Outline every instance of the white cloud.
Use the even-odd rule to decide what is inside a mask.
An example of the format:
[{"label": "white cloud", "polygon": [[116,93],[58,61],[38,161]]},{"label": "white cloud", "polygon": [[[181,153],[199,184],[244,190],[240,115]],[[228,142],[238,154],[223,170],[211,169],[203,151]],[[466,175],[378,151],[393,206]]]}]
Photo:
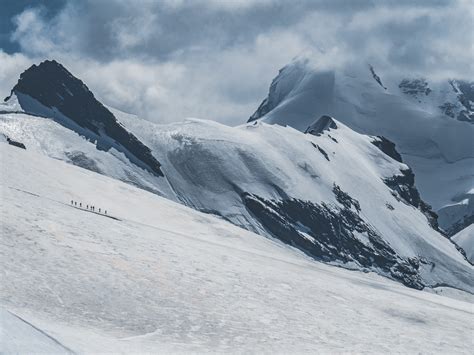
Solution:
[{"label": "white cloud", "polygon": [[29,58],[22,54],[8,54],[0,50],[0,98],[2,99],[9,96],[11,90],[16,83],[20,75],[23,71],[34,63],[34,59]]},{"label": "white cloud", "polygon": [[375,3],[336,1],[303,1],[288,2],[279,0],[257,1],[252,0],[140,1],[110,0],[106,2],[87,0],[81,2],[72,1],[57,15],[48,20],[39,9],[27,9],[15,18],[16,29],[11,37],[22,47],[22,55],[9,56],[3,53],[2,61],[15,62],[14,68],[2,75],[14,75],[16,68],[35,59],[55,58],[85,82],[105,103],[154,121],[169,122],[193,116],[237,124],[244,122],[266,94],[270,82],[280,68],[297,55],[310,52],[319,67],[335,67],[362,60],[409,73],[424,73],[430,76],[474,77],[472,25],[473,10],[470,2],[426,3],[394,5],[383,1]]}]

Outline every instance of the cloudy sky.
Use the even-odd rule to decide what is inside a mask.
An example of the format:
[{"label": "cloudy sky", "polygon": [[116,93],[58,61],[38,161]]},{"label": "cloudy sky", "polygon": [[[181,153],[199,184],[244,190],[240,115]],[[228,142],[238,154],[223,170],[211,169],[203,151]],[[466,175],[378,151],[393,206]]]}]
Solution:
[{"label": "cloudy sky", "polygon": [[318,64],[339,66],[349,62],[362,60],[397,71],[430,76],[473,79],[473,32],[474,0],[419,1],[347,0],[166,0],[159,1],[137,0],[2,0],[0,6],[0,95],[6,96],[22,71],[32,64],[47,59],[56,59],[85,82],[104,103],[157,122],[179,121],[187,117],[207,118],[230,124],[242,123],[250,116],[267,93],[269,84],[280,68],[302,53],[309,53]]}]

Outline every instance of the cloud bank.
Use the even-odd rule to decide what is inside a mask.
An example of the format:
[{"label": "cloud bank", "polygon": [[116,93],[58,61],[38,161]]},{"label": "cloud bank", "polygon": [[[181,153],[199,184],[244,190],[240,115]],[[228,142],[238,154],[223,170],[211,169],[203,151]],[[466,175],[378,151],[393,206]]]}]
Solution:
[{"label": "cloud bank", "polygon": [[21,47],[20,53],[10,54],[0,51],[0,89],[6,95],[24,69],[33,63],[50,57],[58,60],[80,78],[107,104],[156,122],[178,121],[190,116],[216,120],[228,124],[244,123],[266,94],[270,82],[280,68],[300,53],[311,52],[320,66],[342,66],[348,63],[362,60],[407,73],[472,79],[474,75],[473,59],[474,49],[473,26],[474,10],[472,1],[357,1],[213,0],[198,0],[128,1],[124,0],[90,1],[71,1],[52,17],[45,16],[45,7],[28,7],[12,19],[14,26],[9,38]]}]

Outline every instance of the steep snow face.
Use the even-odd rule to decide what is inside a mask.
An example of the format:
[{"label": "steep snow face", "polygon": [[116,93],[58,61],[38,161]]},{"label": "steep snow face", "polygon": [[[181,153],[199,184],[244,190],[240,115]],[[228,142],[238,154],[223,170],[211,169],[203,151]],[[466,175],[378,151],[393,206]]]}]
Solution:
[{"label": "steep snow face", "polygon": [[474,263],[474,225],[472,224],[470,225],[453,236],[452,239],[459,247],[463,249],[468,259],[472,263]]},{"label": "steep snow face", "polygon": [[463,221],[465,209],[454,206],[466,200],[472,207],[472,192],[474,185],[474,131],[472,101],[473,83],[452,80],[448,82],[433,83],[421,78],[409,79],[390,76],[384,77],[383,72],[368,66],[355,66],[339,71],[322,71],[314,68],[309,60],[299,59],[282,69],[271,85],[269,95],[248,121],[260,119],[264,122],[291,126],[303,132],[313,123],[315,118],[324,115],[331,115],[359,132],[375,135],[382,135],[395,142],[404,160],[415,172],[417,183],[423,197],[436,210],[451,217],[441,219],[442,227],[449,230],[452,225]]},{"label": "steep snow face", "polygon": [[[43,352],[47,353],[134,352],[259,352],[308,353],[352,350],[357,352],[374,353],[388,352],[415,353],[423,352],[470,353],[470,339],[473,322],[472,304],[407,288],[372,273],[358,273],[314,262],[295,250],[234,226],[218,218],[198,212],[129,185],[36,153],[0,143],[1,175],[0,219],[2,223],[0,250],[0,266],[2,277],[1,307],[7,310],[0,313],[0,353]],[[108,209],[110,218],[70,206],[70,199]]]},{"label": "steep snow face", "polygon": [[182,202],[199,210],[215,213],[240,226],[281,240],[304,251],[315,258],[357,268],[368,268],[397,279],[412,287],[447,283],[460,288],[472,288],[472,269],[450,241],[432,228],[427,218],[418,208],[423,209],[412,186],[401,181],[409,180],[408,167],[384,154],[373,142],[377,138],[360,135],[332,118],[328,125],[316,124],[327,128],[319,131],[319,135],[305,134],[291,128],[261,123],[252,123],[235,128],[204,120],[189,120],[185,123],[162,125],[139,121],[130,116],[117,114],[120,121],[150,147],[161,162],[174,191]]}]

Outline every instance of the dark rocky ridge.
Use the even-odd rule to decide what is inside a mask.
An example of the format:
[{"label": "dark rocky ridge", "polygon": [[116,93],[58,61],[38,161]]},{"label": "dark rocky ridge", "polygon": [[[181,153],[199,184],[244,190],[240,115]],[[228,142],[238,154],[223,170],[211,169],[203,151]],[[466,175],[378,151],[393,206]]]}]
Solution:
[{"label": "dark rocky ridge", "polygon": [[[129,132],[120,124],[112,113],[95,98],[93,94],[83,82],[75,77],[59,63],[47,60],[38,65],[34,65],[21,74],[18,82],[12,90],[12,94],[24,94],[34,99],[49,109],[55,109],[81,127],[89,131],[90,135],[86,134],[90,140],[97,140],[97,149],[108,150],[112,147],[125,154],[130,161],[140,165],[158,176],[163,176],[159,163],[153,156],[150,149]],[[21,95],[17,95],[21,105]]]},{"label": "dark rocky ridge", "polygon": [[401,175],[396,175],[390,178],[384,180],[385,184],[393,190],[393,195],[400,200],[420,210],[427,217],[428,221],[432,228],[440,232],[441,232],[438,225],[438,215],[432,210],[431,206],[422,200],[418,191],[415,185],[415,176],[411,169],[400,170]]},{"label": "dark rocky ridge", "polygon": [[[396,175],[390,178],[385,179],[384,183],[393,190],[393,195],[398,199],[420,210],[427,217],[428,221],[432,228],[440,232],[437,214],[432,209],[430,205],[423,201],[415,185],[415,176],[412,170],[409,168],[405,170],[400,170],[400,175]],[[378,136],[371,142],[384,153],[393,159],[402,163],[403,161],[401,156],[396,149],[396,145],[394,143],[382,136]]]},{"label": "dark rocky ridge", "polygon": [[423,95],[426,96],[430,94],[432,90],[429,88],[428,83],[425,78],[419,78],[415,79],[404,79],[400,82],[399,87],[404,94],[410,95],[416,98]]},{"label": "dark rocky ridge", "polygon": [[401,163],[403,163],[402,157],[401,156],[396,149],[395,144],[389,140],[382,136],[377,136],[372,142],[375,146],[379,148],[382,152],[389,156],[393,159]]},{"label": "dark rocky ridge", "polygon": [[254,194],[242,193],[241,198],[247,209],[271,235],[285,243],[297,248],[315,259],[327,262],[355,263],[363,267],[380,270],[385,275],[398,280],[410,287],[420,289],[424,287],[419,274],[419,265],[425,261],[417,258],[407,259],[400,258],[389,244],[384,241],[377,231],[359,216],[360,210],[359,202],[351,197],[335,185],[333,191],[341,206],[331,205],[325,203],[317,204],[312,202],[295,199],[267,200]]},{"label": "dark rocky ridge", "polygon": [[387,90],[387,89],[383,84],[380,77],[376,74],[375,70],[372,65],[369,65],[370,73],[371,71],[372,76],[377,83],[385,90]]},{"label": "dark rocky ridge", "polygon": [[332,129],[337,129],[337,125],[333,118],[329,116],[323,115],[307,128],[304,133],[307,134],[311,134],[316,136],[320,136],[324,131],[329,131]]},{"label": "dark rocky ridge", "polygon": [[459,112],[458,119],[462,121],[474,122],[474,82],[458,81],[458,96],[459,102],[463,105],[464,109]]},{"label": "dark rocky ridge", "polygon": [[[454,93],[456,93],[457,98],[457,102],[446,102],[439,106],[440,110],[446,115],[452,118],[471,123],[474,123],[474,82],[471,82],[459,80],[450,80],[449,82]],[[459,109],[458,105],[461,105],[460,109]]]},{"label": "dark rocky ridge", "polygon": [[8,145],[9,144],[19,148],[26,149],[26,147],[23,143],[13,140],[9,138],[7,138]]}]

